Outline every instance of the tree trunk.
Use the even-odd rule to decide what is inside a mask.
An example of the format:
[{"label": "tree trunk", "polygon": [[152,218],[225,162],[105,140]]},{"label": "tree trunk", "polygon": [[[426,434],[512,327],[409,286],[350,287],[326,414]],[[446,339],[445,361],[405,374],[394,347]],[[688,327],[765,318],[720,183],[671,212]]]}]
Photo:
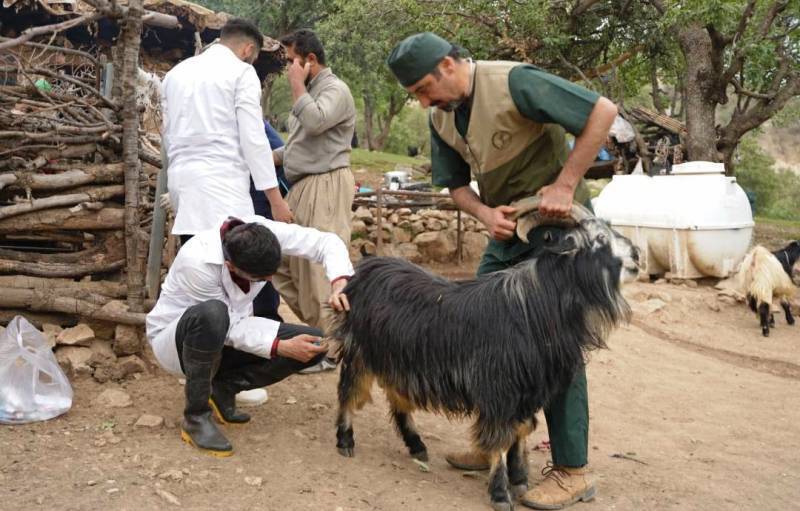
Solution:
[{"label": "tree trunk", "polygon": [[[0,249],[0,273],[7,273],[56,278],[79,277],[92,274],[110,272],[118,269],[123,266],[125,259],[120,240],[114,237],[109,237],[91,248],[77,252],[58,254],[40,254]],[[34,284],[38,281],[22,280],[18,285],[4,284],[10,287],[31,287],[23,284]],[[94,289],[96,283],[74,283],[77,287],[86,284],[87,291]],[[41,279],[51,281],[50,287],[68,287],[48,279]],[[122,285],[109,283],[108,290],[119,288]],[[0,277],[0,279],[9,279],[9,277]],[[24,277],[15,277],[20,279]]]},{"label": "tree trunk", "polygon": [[123,168],[121,163],[112,163],[114,164],[77,165],[72,169],[52,174],[32,174],[23,171],[7,174],[0,176],[0,189],[9,186],[17,188],[28,188],[33,191],[42,190],[59,190],[83,185],[92,184],[123,183]]},{"label": "tree trunk", "polygon": [[693,23],[679,29],[678,39],[686,61],[685,100],[686,127],[688,132],[685,143],[689,160],[718,161],[716,145],[715,113],[717,102],[713,99],[716,80],[712,59],[713,48],[711,39],[705,28],[699,23]]},{"label": "tree trunk", "polygon": [[363,96],[364,102],[364,133],[367,143],[367,147],[369,151],[375,150],[374,141],[374,130],[373,128],[374,112],[372,101],[366,94]]},{"label": "tree trunk", "polygon": [[52,209],[45,211],[39,211],[15,217],[0,220],[0,234],[16,233],[38,231],[81,230],[86,231],[122,229],[124,225],[123,219],[124,215],[123,209],[106,207],[98,211],[84,209],[74,212],[67,208]]},{"label": "tree trunk", "polygon": [[146,243],[146,239],[140,227],[140,214],[139,210],[140,198],[139,182],[141,171],[141,164],[139,158],[139,114],[136,102],[136,88],[138,68],[138,60],[141,38],[143,7],[143,0],[130,0],[128,13],[120,39],[123,65],[121,74],[122,90],[124,99],[122,112],[123,122],[123,159],[125,166],[125,212],[124,216],[128,294],[128,304],[131,311],[138,312],[143,310],[145,266],[144,258],[140,257],[142,245]]},{"label": "tree trunk", "polygon": [[61,195],[55,195],[43,198],[20,202],[11,206],[0,207],[0,220],[14,216],[16,216],[35,211],[44,210],[56,207],[77,205],[82,203],[102,201],[110,199],[124,194],[123,186],[119,185],[87,188],[84,190],[76,190],[72,193]]},{"label": "tree trunk", "polygon": [[13,288],[36,289],[67,289],[103,295],[116,298],[123,298],[127,295],[126,286],[122,283],[107,281],[77,281],[65,278],[47,278],[18,275],[0,276],[0,287]]},{"label": "tree trunk", "polygon": [[78,315],[86,318],[135,325],[143,325],[145,321],[145,314],[113,307],[114,302],[110,301],[103,305],[84,300],[68,297],[64,297],[42,290],[11,288],[0,288],[0,308],[19,308],[37,311],[59,312]]}]

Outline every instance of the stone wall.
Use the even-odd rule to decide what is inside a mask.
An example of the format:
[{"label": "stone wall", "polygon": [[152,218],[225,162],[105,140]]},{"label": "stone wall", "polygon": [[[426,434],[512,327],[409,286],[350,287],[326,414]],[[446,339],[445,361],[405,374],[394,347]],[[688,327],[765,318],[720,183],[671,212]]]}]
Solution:
[{"label": "stone wall", "polygon": [[[457,258],[457,212],[429,209],[420,209],[415,212],[408,208],[391,209],[383,207],[382,212],[383,219],[382,225],[383,255],[402,257],[416,263],[435,262],[454,262]],[[369,253],[375,253],[375,247],[378,237],[377,214],[376,209],[361,206],[353,213],[351,253],[354,259],[360,257],[362,247]],[[488,242],[488,233],[482,224],[470,215],[462,212],[463,256],[465,260],[475,260],[479,259]]]}]

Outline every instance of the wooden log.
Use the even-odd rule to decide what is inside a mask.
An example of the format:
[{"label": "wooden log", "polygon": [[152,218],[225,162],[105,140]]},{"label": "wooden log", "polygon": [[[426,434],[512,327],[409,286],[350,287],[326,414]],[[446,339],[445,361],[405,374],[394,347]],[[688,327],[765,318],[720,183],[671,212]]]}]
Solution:
[{"label": "wooden log", "polygon": [[17,316],[22,316],[38,329],[42,330],[44,324],[52,324],[64,327],[70,327],[75,326],[78,322],[77,318],[64,313],[50,313],[32,312],[28,310],[16,309],[0,309],[0,324],[7,325],[11,320]]},{"label": "wooden log", "polygon": [[109,164],[102,164],[75,166],[71,169],[53,174],[32,174],[22,171],[0,175],[0,190],[9,185],[18,188],[26,188],[34,191],[45,190],[57,190],[90,184],[123,183],[123,168],[121,163],[111,163]]},{"label": "wooden log", "polygon": [[107,206],[98,211],[85,210],[77,211],[72,211],[68,208],[51,209],[46,211],[37,211],[23,215],[0,220],[0,234],[40,231],[75,230],[93,231],[98,230],[118,230],[123,228],[124,209]]},{"label": "wooden log", "polygon": [[[124,266],[124,246],[121,240],[109,235],[101,242],[90,248],[82,251],[56,254],[46,254],[0,249],[0,273],[62,278],[71,277],[80,277],[91,274],[102,273],[118,270]],[[115,287],[109,287],[110,292]]]},{"label": "wooden log", "polygon": [[108,200],[115,197],[124,195],[125,191],[123,185],[114,185],[116,186],[97,187],[93,187],[82,190],[76,193],[71,193],[63,195],[56,195],[44,198],[23,202],[10,206],[0,207],[0,220],[32,212],[63,206],[72,206],[87,202],[92,202]]},{"label": "wooden log", "polygon": [[85,300],[69,297],[62,297],[42,290],[11,288],[0,288],[0,308],[27,309],[37,311],[58,312],[77,315],[85,318],[134,325],[144,325],[146,314],[130,312],[119,307],[107,307],[114,302],[107,302],[104,306]]},{"label": "wooden log", "polygon": [[20,275],[2,275],[0,278],[0,287],[13,288],[36,289],[68,289],[72,291],[81,291],[87,293],[92,293],[115,298],[126,297],[126,287],[124,283],[108,281],[77,281],[65,278],[48,278]]},{"label": "wooden log", "polygon": [[143,8],[143,0],[129,0],[124,25],[119,38],[118,48],[122,53],[121,89],[123,94],[122,109],[123,124],[122,146],[124,166],[125,207],[124,216],[126,255],[126,272],[128,288],[128,306],[133,311],[139,312],[143,310],[143,302],[145,294],[145,271],[147,252],[147,237],[142,229],[139,209],[141,201],[139,183],[141,171],[139,136],[139,114],[136,100],[139,52],[141,43]]},{"label": "wooden log", "polygon": [[161,277],[162,256],[165,238],[165,229],[167,217],[167,211],[162,205],[160,199],[161,195],[167,192],[168,161],[163,144],[161,150],[161,155],[163,163],[163,167],[159,172],[157,178],[153,216],[153,220],[150,231],[150,236],[148,257],[145,282],[147,296],[152,299],[157,298]]}]

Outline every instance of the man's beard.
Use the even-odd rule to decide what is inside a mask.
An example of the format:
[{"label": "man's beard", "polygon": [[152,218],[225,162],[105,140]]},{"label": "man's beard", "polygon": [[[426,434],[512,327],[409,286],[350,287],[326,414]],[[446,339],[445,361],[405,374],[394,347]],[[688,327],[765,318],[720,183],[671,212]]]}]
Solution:
[{"label": "man's beard", "polygon": [[451,112],[455,110],[461,106],[464,102],[465,98],[451,101],[445,103],[439,102],[436,104],[437,108],[446,112]]}]

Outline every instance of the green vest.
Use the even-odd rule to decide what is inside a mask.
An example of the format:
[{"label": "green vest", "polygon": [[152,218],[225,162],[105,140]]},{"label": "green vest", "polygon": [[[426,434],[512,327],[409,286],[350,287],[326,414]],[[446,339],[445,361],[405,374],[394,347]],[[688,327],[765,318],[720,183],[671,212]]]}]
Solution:
[{"label": "green vest", "polygon": [[[509,72],[519,63],[499,61],[476,61],[470,118],[466,136],[459,134],[455,124],[455,113],[434,108],[431,113],[431,124],[442,140],[460,154],[470,167],[472,173],[479,186],[482,201],[490,207],[509,204],[515,200],[535,194],[540,188],[554,182],[566,161],[568,154],[564,128],[554,124],[541,124],[524,117],[517,109],[508,86]],[[589,199],[589,191],[582,179],[575,193],[575,200],[582,203]]]}]

